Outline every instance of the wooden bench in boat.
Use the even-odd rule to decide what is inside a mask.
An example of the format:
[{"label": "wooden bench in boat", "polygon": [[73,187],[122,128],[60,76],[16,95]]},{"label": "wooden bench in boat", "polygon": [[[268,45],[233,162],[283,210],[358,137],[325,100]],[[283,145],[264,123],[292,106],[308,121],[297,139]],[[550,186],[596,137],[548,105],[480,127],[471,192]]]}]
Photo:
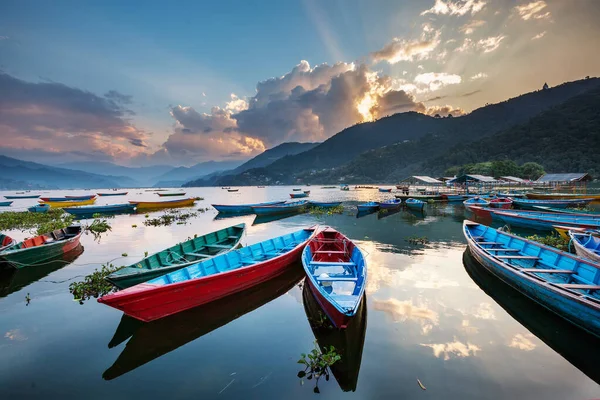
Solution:
[{"label": "wooden bench in boat", "polygon": [[480,245],[499,245],[504,244],[500,242],[474,242]]},{"label": "wooden bench in boat", "polygon": [[531,256],[522,256],[500,255],[495,255],[494,257],[502,259],[520,259],[535,260],[539,260],[540,258],[541,257]]},{"label": "wooden bench in boat", "polygon": [[211,247],[221,249],[229,249],[232,247],[229,245],[211,244],[206,244],[205,247]]},{"label": "wooden bench in boat", "polygon": [[355,262],[344,262],[324,261],[312,261],[311,260],[310,265],[321,266],[355,266]]},{"label": "wooden bench in boat", "polygon": [[259,261],[248,259],[243,259],[242,258],[241,263],[247,265],[252,265],[257,263]]},{"label": "wooden bench in boat", "polygon": [[209,258],[213,256],[209,255],[198,253],[184,253],[185,256],[199,257],[202,258]]},{"label": "wooden bench in boat", "polygon": [[318,250],[313,253],[314,254],[346,254],[346,251],[334,250]]},{"label": "wooden bench in boat", "polygon": [[579,284],[572,284],[556,283],[552,283],[552,284],[561,288],[568,289],[572,289],[591,290],[600,290],[600,285]]},{"label": "wooden bench in boat", "polygon": [[499,248],[495,248],[487,249],[488,248],[484,249],[489,252],[490,251],[495,251],[512,252],[519,252],[522,251],[518,249],[514,249],[508,248],[509,249]]},{"label": "wooden bench in boat", "polygon": [[529,268],[524,268],[520,269],[521,272],[532,273],[548,273],[567,274],[571,274],[576,273],[572,270],[556,269],[549,269]]},{"label": "wooden bench in boat", "polygon": [[358,277],[350,277],[336,276],[332,276],[324,277],[316,276],[315,279],[316,281],[321,282],[342,281],[347,281],[351,282],[353,281],[357,281]]}]

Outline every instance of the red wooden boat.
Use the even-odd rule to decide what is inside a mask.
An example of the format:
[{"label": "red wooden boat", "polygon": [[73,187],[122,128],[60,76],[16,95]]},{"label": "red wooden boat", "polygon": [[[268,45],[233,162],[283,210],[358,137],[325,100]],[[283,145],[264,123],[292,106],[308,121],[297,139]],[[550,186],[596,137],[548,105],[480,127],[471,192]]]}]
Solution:
[{"label": "red wooden boat", "polygon": [[494,210],[488,207],[482,207],[474,205],[469,205],[466,209],[472,212],[477,216],[481,218],[488,219],[494,218],[493,217],[493,212]]},{"label": "red wooden boat", "polygon": [[219,255],[212,258],[115,293],[101,297],[98,301],[120,310],[137,319],[148,322],[205,304],[252,287],[282,274],[291,264],[299,259],[303,249],[316,232],[316,226],[271,239]]},{"label": "red wooden boat", "polygon": [[512,207],[513,202],[511,199],[505,198],[497,198],[490,200],[489,206],[493,208],[506,209],[511,209]]}]

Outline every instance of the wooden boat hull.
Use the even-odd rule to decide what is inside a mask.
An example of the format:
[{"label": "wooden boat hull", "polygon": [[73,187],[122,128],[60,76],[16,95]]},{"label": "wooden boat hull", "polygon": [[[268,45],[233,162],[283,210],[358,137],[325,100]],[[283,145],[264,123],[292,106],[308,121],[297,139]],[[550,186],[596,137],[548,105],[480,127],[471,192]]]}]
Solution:
[{"label": "wooden boat hull", "polygon": [[576,215],[583,216],[600,216],[600,212],[594,211],[589,211],[581,212],[576,209],[571,209],[567,208],[565,209],[549,207],[539,206],[531,206],[531,211],[545,212]]},{"label": "wooden boat hull", "polygon": [[463,195],[455,195],[443,194],[441,197],[443,198],[441,199],[450,202],[462,202],[466,200],[467,198],[467,196]]},{"label": "wooden boat hull", "polygon": [[[64,240],[58,240],[44,244],[32,247],[18,248],[11,247],[21,246],[29,241],[21,242],[0,252],[0,261],[4,261],[9,263],[18,269],[30,266],[38,265],[46,261],[60,256],[73,250],[79,245],[81,235],[83,231],[80,226],[72,226],[64,229],[72,236]],[[47,233],[43,235],[49,235],[52,233]]]},{"label": "wooden boat hull", "polygon": [[569,235],[572,241],[573,246],[577,255],[583,258],[591,260],[600,265],[600,238],[593,236],[589,234],[581,233],[570,231]]},{"label": "wooden boat hull", "polygon": [[294,199],[297,198],[305,198],[309,196],[308,194],[304,193],[291,193],[290,196],[290,198]]},{"label": "wooden boat hull", "polygon": [[443,200],[443,196],[441,194],[435,195],[416,195],[414,194],[404,195],[400,194],[402,195],[395,195],[395,198],[403,200],[407,200],[408,198],[412,198],[424,201],[433,200]]},{"label": "wooden boat hull", "polygon": [[532,210],[536,206],[546,207],[550,207],[558,209],[565,209],[571,207],[584,206],[592,202],[593,199],[581,199],[559,200],[543,200],[521,199],[514,199],[513,202],[516,207],[523,209],[528,209]]},{"label": "wooden boat hull", "polygon": [[4,196],[4,198],[9,200],[20,199],[35,199],[40,197],[40,195],[14,195],[12,196],[8,195],[10,196]]},{"label": "wooden boat hull", "polygon": [[0,202],[0,207],[9,206],[14,202],[12,201],[2,201],[4,202]]},{"label": "wooden boat hull", "polygon": [[400,207],[402,203],[403,202],[399,201],[397,202],[390,202],[392,203],[384,202],[379,202],[379,208],[383,210],[395,209]]},{"label": "wooden boat hull", "polygon": [[406,199],[408,200],[405,202],[406,207],[410,209],[419,211],[423,211],[424,207],[425,207],[426,203],[421,201],[410,201],[410,199]]},{"label": "wooden boat hull", "polygon": [[77,216],[91,216],[95,214],[106,214],[129,213],[133,213],[136,209],[136,204],[125,203],[123,204],[119,204],[100,206],[67,207],[63,208],[64,211],[70,214]]},{"label": "wooden boat hull", "polygon": [[378,188],[379,192],[386,193],[391,193],[392,189],[383,189],[379,188],[379,190]]},{"label": "wooden boat hull", "polygon": [[494,214],[494,210],[490,208],[486,207],[472,206],[467,206],[466,209],[467,210],[474,213],[474,214],[480,218],[487,219],[492,219]]},{"label": "wooden boat hull", "polygon": [[90,205],[94,204],[96,200],[95,198],[86,200],[66,201],[45,201],[39,204],[44,204],[48,205],[53,208],[59,208],[72,207]]},{"label": "wooden boat hull", "polygon": [[123,196],[128,194],[128,192],[121,192],[117,193],[97,193],[98,196],[106,197],[111,196]]},{"label": "wooden boat hull", "polygon": [[553,194],[545,193],[527,193],[526,195],[528,199],[543,200],[552,200],[575,199],[592,199],[592,202],[597,203],[595,202],[600,202],[600,194],[580,194],[558,193],[551,193]]},{"label": "wooden boat hull", "polygon": [[7,248],[17,244],[15,240],[8,236],[4,234],[0,233],[0,252]]},{"label": "wooden boat hull", "polygon": [[311,206],[323,208],[331,208],[336,207],[341,205],[342,203],[341,201],[331,202],[319,202],[311,201],[309,202]]},{"label": "wooden boat hull", "polygon": [[96,198],[96,195],[94,194],[89,194],[91,195],[72,196],[65,196],[65,198],[71,201],[82,200],[87,200]]},{"label": "wooden boat hull", "polygon": [[210,205],[220,213],[227,214],[233,214],[252,213],[253,211],[252,207],[265,206],[277,205],[285,203],[285,201],[275,201],[269,202],[251,204],[229,205],[215,204]]},{"label": "wooden boat hull", "polygon": [[508,211],[500,211],[494,211],[494,216],[510,225],[537,230],[549,231],[554,230],[554,225],[559,225],[579,228],[600,229],[600,216],[595,216],[591,217],[583,215],[571,215],[554,213],[530,212]]},{"label": "wooden boat hull", "polygon": [[312,233],[305,241],[297,245],[292,250],[263,262],[240,268],[203,277],[199,279],[192,279],[166,285],[159,285],[148,282],[102,297],[98,301],[120,310],[137,319],[147,322],[155,320],[217,300],[252,287],[280,275],[286,271],[290,265],[299,259],[303,249],[307,242],[314,234],[313,229],[307,229]]},{"label": "wooden boat hull", "polygon": [[36,205],[28,208],[29,213],[30,212],[39,213],[47,213],[50,208],[50,206],[43,204],[38,204]]},{"label": "wooden boat hull", "polygon": [[377,203],[373,204],[361,204],[357,205],[357,209],[359,213],[364,212],[373,212],[378,210],[379,208],[379,204]]},{"label": "wooden boat hull", "polygon": [[171,197],[184,196],[187,194],[184,192],[182,193],[157,193],[158,196],[163,197]]},{"label": "wooden boat hull", "polygon": [[[473,238],[468,229],[468,225],[479,225],[469,221],[465,221],[463,230],[468,243],[468,248],[472,256],[487,270],[505,283],[556,314],[596,336],[600,338],[600,305],[590,300],[586,301],[583,297],[566,290],[561,289],[538,278],[534,275],[525,273],[501,260],[486,253],[482,248]],[[519,240],[532,243],[546,251],[560,254],[563,258],[574,259],[582,264],[589,264],[589,262],[566,253],[519,237]],[[517,236],[503,233],[507,236],[517,238]]]},{"label": "wooden boat hull", "polygon": [[[200,236],[181,243],[147,257],[134,264],[125,267],[107,276],[106,280],[118,288],[123,289],[142,283],[163,275],[210,258],[236,248],[239,244],[247,227],[242,223]],[[227,242],[228,249],[220,247],[209,247],[213,245],[223,246]],[[186,253],[196,254],[200,253],[203,256],[186,256]],[[190,261],[177,262],[183,258]]]},{"label": "wooden boat hull", "polygon": [[511,209],[513,204],[513,200],[502,199],[500,200],[491,200],[489,203],[489,207],[499,209]]},{"label": "wooden boat hull", "polygon": [[270,206],[256,206],[252,207],[252,209],[256,215],[260,216],[264,215],[283,214],[300,212],[308,205],[308,201],[301,201],[297,202],[292,205],[286,205],[286,204]]},{"label": "wooden boat hull", "polygon": [[137,206],[137,210],[158,209],[168,208],[183,207],[188,207],[193,206],[196,201],[196,198],[189,198],[187,199],[178,200],[162,201],[152,202],[140,201],[142,202],[134,201],[129,201],[130,204],[134,204]]}]

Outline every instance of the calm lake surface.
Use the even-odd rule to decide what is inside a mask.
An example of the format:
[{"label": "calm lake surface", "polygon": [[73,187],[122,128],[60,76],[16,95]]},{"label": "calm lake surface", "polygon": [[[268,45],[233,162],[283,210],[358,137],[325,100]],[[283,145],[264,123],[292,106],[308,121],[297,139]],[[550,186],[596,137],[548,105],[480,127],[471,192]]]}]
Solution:
[{"label": "calm lake surface", "polygon": [[[60,262],[0,275],[0,399],[50,398],[255,399],[355,398],[360,399],[587,399],[600,398],[600,342],[546,311],[490,276],[465,253],[466,244],[462,232],[463,204],[427,206],[425,215],[407,211],[356,218],[356,203],[393,197],[375,190],[352,190],[347,192],[310,186],[312,200],[344,200],[345,213],[329,216],[303,214],[273,221],[255,221],[255,215],[218,219],[210,203],[242,203],[288,199],[292,187],[242,188],[235,194],[219,188],[186,188],[187,195],[204,197],[194,208],[211,208],[186,224],[163,227],[144,227],[144,215],[121,215],[109,220],[113,230],[96,241],[92,235],[82,236],[83,253],[69,255],[73,263]],[[340,349],[343,361],[329,381],[319,380],[320,395],[313,393],[314,381],[298,379],[300,354],[314,349],[315,336],[306,316],[315,311],[301,286],[303,267],[295,265],[288,274],[255,289],[148,325],[124,317],[121,312],[91,300],[79,305],[70,294],[67,286],[107,262],[122,266],[198,234],[203,234],[244,221],[248,228],[242,244],[250,244],[315,224],[330,225],[354,240],[368,256],[367,308],[345,334],[327,333],[319,339]],[[129,200],[160,200],[155,193],[130,188],[128,196],[99,198],[97,204],[123,203]],[[15,200],[10,210],[23,210],[37,200]],[[85,191],[45,191],[46,196],[77,195]],[[427,237],[429,244],[410,244],[408,237]],[[23,231],[4,232],[19,240],[28,235]],[[151,213],[151,218],[165,213],[161,211]],[[427,388],[423,391],[417,379]]]}]

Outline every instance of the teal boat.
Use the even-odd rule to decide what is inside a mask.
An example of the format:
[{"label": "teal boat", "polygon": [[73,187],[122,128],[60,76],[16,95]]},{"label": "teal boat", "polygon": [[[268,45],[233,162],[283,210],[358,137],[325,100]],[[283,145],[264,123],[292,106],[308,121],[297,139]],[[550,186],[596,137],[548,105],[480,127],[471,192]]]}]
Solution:
[{"label": "teal boat", "polygon": [[4,250],[4,249],[9,247],[12,246],[17,243],[15,240],[10,237],[4,234],[0,233],[0,251]]},{"label": "teal boat", "polygon": [[42,195],[8,195],[3,197],[6,197],[4,198],[9,200],[20,199],[35,199],[40,197]]},{"label": "teal boat", "polygon": [[134,264],[124,267],[109,275],[106,279],[121,290],[166,274],[198,262],[229,251],[237,247],[245,231],[245,224],[242,223],[200,236],[178,244],[151,255]]},{"label": "teal boat", "polygon": [[5,202],[0,202],[0,206],[9,206],[14,202],[12,201],[3,201]]}]

